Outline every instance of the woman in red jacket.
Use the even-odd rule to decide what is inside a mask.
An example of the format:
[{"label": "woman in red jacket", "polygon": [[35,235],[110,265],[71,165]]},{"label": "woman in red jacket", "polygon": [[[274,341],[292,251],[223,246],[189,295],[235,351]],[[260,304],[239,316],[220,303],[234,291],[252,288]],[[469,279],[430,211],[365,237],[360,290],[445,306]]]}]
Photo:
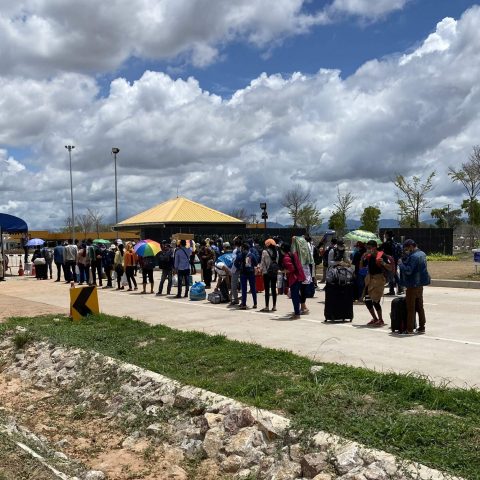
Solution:
[{"label": "woman in red jacket", "polygon": [[302,284],[305,280],[305,274],[299,259],[296,253],[291,253],[290,245],[283,243],[281,247],[284,254],[283,259],[283,267],[286,274],[294,309],[294,313],[290,318],[293,320],[299,319],[301,313],[300,290]]}]

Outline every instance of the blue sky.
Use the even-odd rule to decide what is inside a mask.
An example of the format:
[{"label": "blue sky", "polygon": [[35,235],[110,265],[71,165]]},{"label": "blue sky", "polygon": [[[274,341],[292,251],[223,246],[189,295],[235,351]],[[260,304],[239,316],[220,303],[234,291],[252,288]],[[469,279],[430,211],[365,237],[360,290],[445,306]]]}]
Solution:
[{"label": "blue sky", "polygon": [[448,167],[463,163],[480,139],[480,2],[461,0],[240,0],[117,0],[114,6],[94,0],[65,0],[53,3],[25,0],[0,5],[0,159],[4,168],[0,175],[0,211],[26,217],[35,228],[62,227],[70,205],[69,163],[64,144],[76,145],[72,158],[76,211],[100,208],[107,220],[114,218],[112,146],[119,146],[118,166],[120,218],[126,218],[176,195],[177,189],[192,199],[227,212],[239,207],[253,213],[260,202],[267,201],[271,218],[287,224],[289,216],[281,205],[283,193],[297,183],[309,190],[325,221],[331,215],[338,190],[354,194],[357,200],[348,216],[358,219],[365,207],[373,204],[381,209],[383,218],[396,218],[398,209],[392,179],[395,174],[423,176],[437,170],[431,206],[458,208],[466,194],[448,178]]},{"label": "blue sky", "polygon": [[[282,73],[287,75],[297,71],[314,75],[320,68],[339,69],[344,78],[349,76],[368,60],[404,52],[414,48],[435,29],[436,24],[446,17],[459,18],[468,7],[479,4],[471,0],[413,0],[400,11],[394,12],[377,22],[366,21],[353,17],[336,24],[315,27],[310,32],[287,38],[280,45],[268,52],[264,49],[238,41],[228,45],[223,51],[222,60],[205,68],[196,68],[180,59],[174,59],[167,61],[149,61],[137,58],[129,59],[119,71],[108,75],[102,80],[103,91],[108,90],[109,80],[119,75],[123,76],[130,81],[134,81],[141,77],[145,70],[168,71],[175,78],[195,77],[204,89],[223,97],[229,97],[233,92],[246,86],[263,72],[270,74]],[[329,2],[314,0],[305,6],[305,10],[313,12]]]}]

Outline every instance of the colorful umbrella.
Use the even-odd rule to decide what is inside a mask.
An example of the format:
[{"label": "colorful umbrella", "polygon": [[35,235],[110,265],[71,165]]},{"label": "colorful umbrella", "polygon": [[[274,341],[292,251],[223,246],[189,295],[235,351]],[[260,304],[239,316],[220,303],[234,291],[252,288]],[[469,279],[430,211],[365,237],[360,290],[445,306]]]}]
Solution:
[{"label": "colorful umbrella", "polygon": [[370,232],[362,230],[354,230],[346,234],[344,238],[347,240],[358,241],[365,243],[366,243],[371,240],[375,240],[378,244],[382,243],[381,241],[375,233]]},{"label": "colorful umbrella", "polygon": [[31,247],[42,246],[45,242],[45,241],[39,238],[34,238],[30,240],[29,240],[26,245],[29,247]]},{"label": "colorful umbrella", "polygon": [[142,257],[148,257],[157,255],[161,251],[161,247],[159,243],[150,239],[146,239],[139,242],[134,246],[134,249],[137,254]]},{"label": "colorful umbrella", "polygon": [[93,244],[101,244],[99,245],[103,244],[107,245],[108,243],[108,245],[112,243],[111,241],[103,239],[95,239],[94,241],[93,239]]}]

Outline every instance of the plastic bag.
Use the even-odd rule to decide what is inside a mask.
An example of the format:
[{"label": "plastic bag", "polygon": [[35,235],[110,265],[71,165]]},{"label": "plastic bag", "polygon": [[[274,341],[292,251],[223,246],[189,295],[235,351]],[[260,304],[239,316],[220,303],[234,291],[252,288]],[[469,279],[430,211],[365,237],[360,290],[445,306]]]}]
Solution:
[{"label": "plastic bag", "polygon": [[190,300],[195,301],[201,300],[205,300],[206,296],[205,283],[201,282],[195,282],[191,288],[190,289]]},{"label": "plastic bag", "polygon": [[174,287],[178,286],[178,278],[177,274],[174,274],[172,278],[172,284]]}]

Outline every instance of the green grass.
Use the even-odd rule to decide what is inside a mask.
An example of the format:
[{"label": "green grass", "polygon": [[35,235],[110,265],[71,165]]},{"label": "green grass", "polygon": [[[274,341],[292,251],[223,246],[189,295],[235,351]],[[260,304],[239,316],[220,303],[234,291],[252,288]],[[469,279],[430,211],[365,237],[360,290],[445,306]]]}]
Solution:
[{"label": "green grass", "polygon": [[457,255],[445,255],[441,253],[431,253],[431,254],[427,256],[427,261],[433,262],[437,261],[441,261],[445,262],[446,261],[450,262],[455,262],[460,260],[459,256]]},{"label": "green grass", "polygon": [[313,361],[285,351],[264,348],[257,345],[228,340],[222,335],[211,336],[196,332],[183,332],[162,326],[152,326],[131,319],[101,315],[73,323],[68,318],[53,323],[53,316],[12,319],[0,327],[0,332],[16,325],[24,325],[35,337],[47,337],[55,343],[91,349],[160,373],[184,383],[204,388],[236,399],[251,405],[283,413],[292,419],[294,426],[308,432],[323,430],[341,435],[354,440],[468,479],[480,480],[480,392],[473,389],[457,389],[432,385],[427,379],[412,375],[386,374],[335,364],[324,364],[324,369],[313,377],[310,372]]}]

